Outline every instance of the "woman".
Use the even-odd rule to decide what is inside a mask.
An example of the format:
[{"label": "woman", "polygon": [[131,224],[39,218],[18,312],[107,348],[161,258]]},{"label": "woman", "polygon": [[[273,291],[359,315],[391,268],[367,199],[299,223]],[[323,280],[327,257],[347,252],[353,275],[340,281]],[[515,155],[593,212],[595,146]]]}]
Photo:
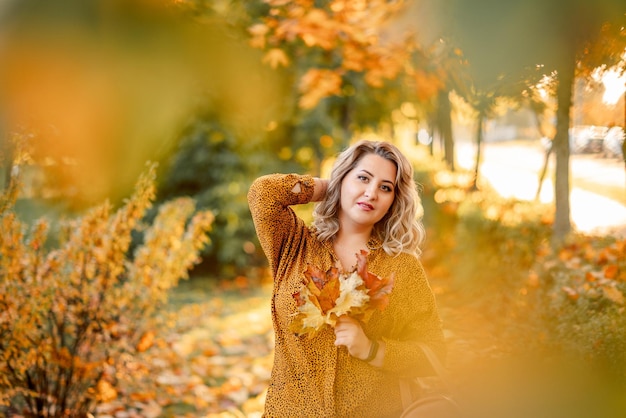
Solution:
[{"label": "woman", "polygon": [[[410,163],[394,145],[384,142],[360,141],[340,154],[328,180],[295,174],[262,176],[254,182],[248,194],[249,203],[259,240],[268,259],[274,280],[271,308],[275,334],[275,359],[265,407],[265,417],[398,417],[402,409],[398,379],[431,373],[432,369],[417,343],[424,342],[441,356],[444,350],[443,333],[434,297],[417,256],[422,238],[421,207]],[[365,325],[347,315],[339,318],[335,327],[322,330],[312,338],[296,335],[288,329],[298,309],[292,294],[299,292],[306,266],[313,265],[325,271],[334,266],[345,272],[353,271],[360,250],[366,250],[368,271],[382,277],[394,276],[394,285],[385,311],[375,312]],[[289,206],[319,201],[315,209],[313,226],[307,227]]]}]

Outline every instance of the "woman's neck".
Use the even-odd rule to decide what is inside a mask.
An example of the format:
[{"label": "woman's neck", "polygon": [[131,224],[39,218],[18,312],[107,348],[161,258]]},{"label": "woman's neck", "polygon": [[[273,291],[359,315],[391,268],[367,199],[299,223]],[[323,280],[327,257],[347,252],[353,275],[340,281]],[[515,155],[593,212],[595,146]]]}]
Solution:
[{"label": "woman's neck", "polygon": [[340,229],[336,235],[334,241],[335,245],[342,246],[353,247],[357,247],[365,249],[370,238],[371,230],[359,230],[347,231],[344,229]]},{"label": "woman's neck", "polygon": [[340,229],[333,242],[333,248],[340,264],[340,267],[343,271],[348,272],[352,270],[356,265],[356,254],[360,253],[361,250],[367,250],[367,244],[369,240],[371,231],[347,231],[344,229]]}]

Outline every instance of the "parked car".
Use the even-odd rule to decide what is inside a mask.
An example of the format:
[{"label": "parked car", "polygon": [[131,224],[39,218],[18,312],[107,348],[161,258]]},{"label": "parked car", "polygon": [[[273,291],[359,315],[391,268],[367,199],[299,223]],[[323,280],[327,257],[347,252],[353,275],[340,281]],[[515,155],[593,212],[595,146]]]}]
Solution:
[{"label": "parked car", "polygon": [[599,153],[603,151],[603,147],[604,139],[607,134],[609,129],[607,127],[588,125],[579,125],[572,127],[569,131],[569,135],[570,149],[572,153]]},{"label": "parked car", "polygon": [[625,140],[625,134],[624,129],[618,126],[613,126],[615,127],[610,128],[604,138],[603,145],[604,153],[609,157],[613,157],[624,158],[623,153],[623,144]]}]

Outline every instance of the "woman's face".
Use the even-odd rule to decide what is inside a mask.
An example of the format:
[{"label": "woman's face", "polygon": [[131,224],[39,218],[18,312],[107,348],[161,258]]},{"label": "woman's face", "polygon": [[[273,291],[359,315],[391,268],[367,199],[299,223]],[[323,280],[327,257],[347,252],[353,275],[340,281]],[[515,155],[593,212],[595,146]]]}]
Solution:
[{"label": "woman's face", "polygon": [[394,201],[395,195],[395,182],[397,171],[395,164],[391,161],[375,154],[366,154],[360,160],[353,170],[347,173],[341,184],[341,190],[339,219],[340,225],[345,226],[348,222],[354,226],[371,228],[384,217]]}]

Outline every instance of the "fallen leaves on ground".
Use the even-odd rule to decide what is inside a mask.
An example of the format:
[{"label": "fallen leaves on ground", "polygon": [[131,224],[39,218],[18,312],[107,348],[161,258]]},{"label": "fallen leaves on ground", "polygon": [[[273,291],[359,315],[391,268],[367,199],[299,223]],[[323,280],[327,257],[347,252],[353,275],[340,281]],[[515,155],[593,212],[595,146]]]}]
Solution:
[{"label": "fallen leaves on ground", "polygon": [[170,309],[160,315],[154,328],[157,332],[146,334],[140,343],[144,350],[139,357],[125,359],[127,372],[123,374],[112,372],[118,381],[119,392],[117,398],[98,406],[96,418],[174,417],[261,417],[266,389],[268,385],[273,357],[273,336],[269,306],[269,289],[262,287],[257,290],[221,292],[217,287],[213,290],[179,290],[182,301],[170,303]]}]

